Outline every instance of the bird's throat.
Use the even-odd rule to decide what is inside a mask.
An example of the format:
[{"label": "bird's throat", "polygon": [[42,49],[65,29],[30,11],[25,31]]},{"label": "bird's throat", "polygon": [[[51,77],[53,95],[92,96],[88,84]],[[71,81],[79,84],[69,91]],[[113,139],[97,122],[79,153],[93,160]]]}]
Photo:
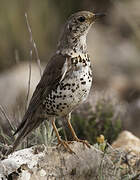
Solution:
[{"label": "bird's throat", "polygon": [[68,37],[66,38],[65,36],[65,39],[61,39],[58,44],[58,51],[64,52],[68,51],[69,52],[73,51],[75,53],[79,52],[82,53],[87,53],[87,48],[86,39],[86,35],[82,35],[84,36],[70,38]]}]

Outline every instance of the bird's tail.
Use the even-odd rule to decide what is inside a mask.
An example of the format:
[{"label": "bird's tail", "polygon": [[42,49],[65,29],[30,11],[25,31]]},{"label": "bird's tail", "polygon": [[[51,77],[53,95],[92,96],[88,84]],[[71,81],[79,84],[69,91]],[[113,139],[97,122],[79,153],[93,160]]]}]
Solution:
[{"label": "bird's tail", "polygon": [[12,146],[12,148],[10,148],[6,154],[7,155],[8,155],[13,152],[15,151],[15,150],[18,146],[23,140],[26,136],[27,137],[32,130],[37,128],[43,120],[44,119],[33,119],[36,117],[30,116],[29,119],[24,120],[20,125],[19,127],[14,134],[14,135],[18,133],[19,133]]}]

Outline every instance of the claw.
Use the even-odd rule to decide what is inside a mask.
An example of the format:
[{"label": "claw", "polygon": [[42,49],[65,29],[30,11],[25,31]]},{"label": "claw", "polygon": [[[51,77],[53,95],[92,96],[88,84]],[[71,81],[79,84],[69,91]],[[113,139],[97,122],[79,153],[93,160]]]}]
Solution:
[{"label": "claw", "polygon": [[75,152],[69,147],[69,143],[70,145],[71,141],[66,141],[62,140],[60,136],[59,135],[58,131],[55,125],[55,121],[53,119],[52,124],[58,140],[58,142],[57,146],[62,145],[68,152],[73,153],[75,154]]},{"label": "claw", "polygon": [[69,144],[73,142],[69,141],[68,142],[61,139],[59,139],[57,146],[62,145],[68,152],[76,154],[75,153],[70,147]]},{"label": "claw", "polygon": [[83,145],[85,145],[89,148],[90,148],[90,144],[85,140],[80,140],[77,136],[70,122],[71,115],[70,114],[65,118],[67,118],[68,126],[71,131],[72,134],[75,141],[83,143]]},{"label": "claw", "polygon": [[81,140],[77,138],[75,140],[78,142],[84,143],[82,144],[85,145],[89,148],[91,147],[89,143],[85,140]]}]

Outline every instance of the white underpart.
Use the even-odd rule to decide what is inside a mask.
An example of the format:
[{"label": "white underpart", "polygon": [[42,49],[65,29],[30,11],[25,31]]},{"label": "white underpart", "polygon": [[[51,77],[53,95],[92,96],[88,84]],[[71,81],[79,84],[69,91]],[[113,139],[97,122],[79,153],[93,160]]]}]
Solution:
[{"label": "white underpart", "polygon": [[[80,104],[84,101],[85,101],[89,93],[91,86],[92,82],[92,78],[89,75],[89,70],[91,75],[90,62],[86,62],[87,64],[87,66],[83,66],[83,64],[82,63],[78,63],[77,65],[79,68],[79,70],[77,71],[73,71],[69,79],[67,78],[65,79],[64,75],[66,72],[64,71],[63,77],[61,81],[62,83],[67,84],[67,83],[70,84],[76,83],[74,84],[76,85],[71,88],[66,90],[61,90],[59,85],[58,87],[57,90],[57,93],[53,91],[52,94],[56,96],[61,94],[59,93],[63,91],[63,96],[65,93],[66,97],[65,99],[61,98],[57,98],[56,102],[55,103],[56,105],[60,103],[61,103],[63,107],[65,102],[68,106],[69,107],[65,106],[65,107],[63,110],[63,112],[59,110],[62,108],[55,109],[58,115],[63,116],[64,116],[71,112],[76,106]],[[65,69],[66,64],[65,63],[63,69]],[[86,82],[86,84],[82,84],[81,82]],[[73,93],[71,89],[74,89],[74,91]],[[79,86],[79,87],[77,90],[76,87]],[[79,80],[82,78],[84,80]],[[76,56],[77,58],[77,55]]]},{"label": "white underpart", "polygon": [[80,37],[80,40],[81,44],[86,45],[86,37],[87,35],[85,33],[84,35]]}]

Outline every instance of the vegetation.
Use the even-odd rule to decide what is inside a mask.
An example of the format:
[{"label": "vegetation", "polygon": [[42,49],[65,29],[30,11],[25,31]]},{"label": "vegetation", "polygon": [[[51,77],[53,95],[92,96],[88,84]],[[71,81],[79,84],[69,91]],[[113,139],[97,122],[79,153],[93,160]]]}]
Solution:
[{"label": "vegetation", "polygon": [[92,144],[93,144],[97,141],[97,137],[102,134],[103,134],[108,141],[110,143],[111,143],[115,140],[122,129],[122,125],[120,117],[122,115],[118,114],[117,114],[116,118],[114,115],[116,110],[115,106],[114,108],[111,102],[105,102],[103,98],[102,100],[99,100],[95,106],[95,110],[93,113],[92,108],[90,105],[84,105],[89,109],[85,110],[87,114],[86,118],[82,116],[82,113],[77,114],[75,113],[72,119],[73,124],[79,137],[88,139],[88,141]]}]

